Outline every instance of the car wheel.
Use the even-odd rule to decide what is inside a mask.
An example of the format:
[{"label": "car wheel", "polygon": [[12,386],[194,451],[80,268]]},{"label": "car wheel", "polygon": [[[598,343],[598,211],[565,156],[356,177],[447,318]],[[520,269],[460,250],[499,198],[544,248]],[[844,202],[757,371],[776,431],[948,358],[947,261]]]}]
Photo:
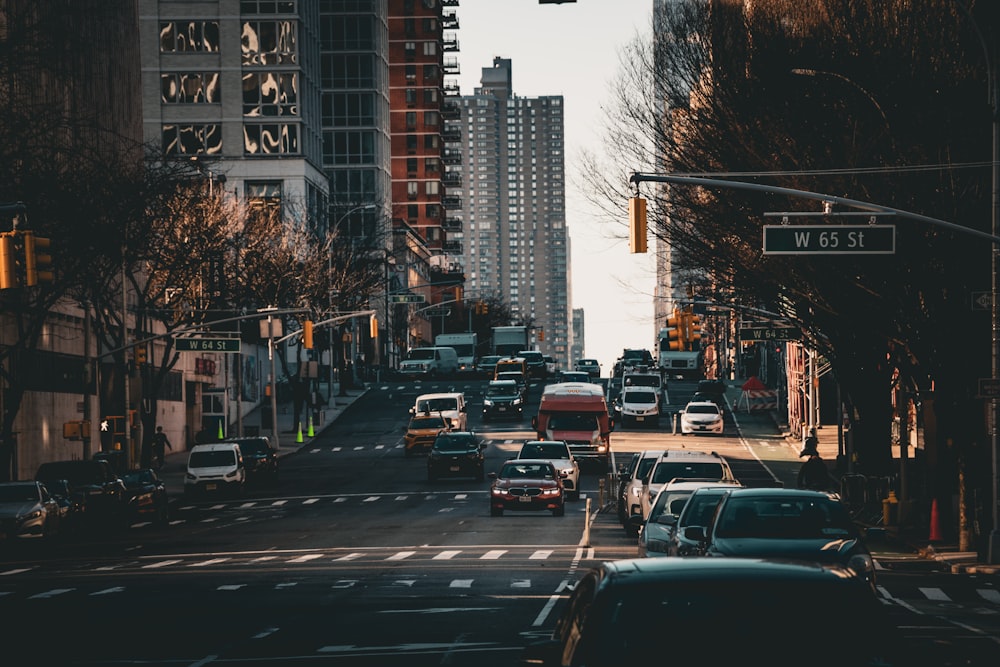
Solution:
[{"label": "car wheel", "polygon": [[552,512],[553,516],[560,517],[560,516],[564,516],[565,512],[565,508],[564,505],[560,505],[557,509],[553,509]]},{"label": "car wheel", "polygon": [[498,517],[503,516],[503,509],[501,508],[491,506],[490,511],[490,515],[493,517]]}]

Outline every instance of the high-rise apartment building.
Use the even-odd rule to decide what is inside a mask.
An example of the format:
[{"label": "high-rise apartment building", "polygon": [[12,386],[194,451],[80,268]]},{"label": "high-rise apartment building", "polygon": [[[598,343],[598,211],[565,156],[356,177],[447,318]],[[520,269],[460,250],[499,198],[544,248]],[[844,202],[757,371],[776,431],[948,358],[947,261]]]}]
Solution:
[{"label": "high-rise apartment building", "polygon": [[533,326],[533,344],[566,367],[570,357],[569,239],[565,213],[564,113],[562,96],[520,97],[513,93],[511,60],[495,57],[492,67],[482,68],[481,86],[471,95],[461,97],[462,157],[462,182],[463,258],[467,292],[500,295],[509,303],[514,319]]}]

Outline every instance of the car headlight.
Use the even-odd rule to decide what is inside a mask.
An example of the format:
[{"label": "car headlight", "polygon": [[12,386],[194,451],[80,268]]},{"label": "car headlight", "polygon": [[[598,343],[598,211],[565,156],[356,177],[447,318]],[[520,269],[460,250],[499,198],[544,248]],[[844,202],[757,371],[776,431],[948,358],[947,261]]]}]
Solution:
[{"label": "car headlight", "polygon": [[541,490],[541,496],[555,496],[560,495],[560,488],[547,488]]},{"label": "car headlight", "polygon": [[523,401],[519,396],[512,401],[512,405],[518,405],[522,404]]},{"label": "car headlight", "polygon": [[18,517],[18,520],[22,522],[30,521],[38,518],[42,515],[42,511],[39,509],[37,509],[32,511]]},{"label": "car headlight", "polygon": [[484,400],[484,407],[490,407],[494,405],[494,401],[492,399],[486,398]]},{"label": "car headlight", "polygon": [[631,494],[636,498],[640,498],[642,489],[639,487],[632,487],[630,491]]},{"label": "car headlight", "polygon": [[866,554],[855,554],[848,559],[847,567],[859,575],[865,577],[870,576],[874,569],[873,561],[870,555]]},{"label": "car headlight", "polygon": [[574,468],[572,467],[568,467],[560,470],[560,473],[564,473],[568,475],[572,475],[574,472]]},{"label": "car headlight", "polygon": [[499,488],[492,488],[491,491],[491,495],[496,496],[501,496],[505,495],[505,491],[503,489]]}]

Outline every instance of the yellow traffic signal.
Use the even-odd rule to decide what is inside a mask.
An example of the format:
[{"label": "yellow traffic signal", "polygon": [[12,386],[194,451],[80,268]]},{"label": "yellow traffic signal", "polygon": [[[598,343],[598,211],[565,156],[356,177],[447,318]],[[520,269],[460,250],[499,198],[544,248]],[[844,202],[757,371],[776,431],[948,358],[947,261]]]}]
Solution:
[{"label": "yellow traffic signal", "polygon": [[630,241],[630,249],[631,253],[647,253],[647,230],[646,207],[646,200],[639,197],[633,197],[629,199],[629,219]]},{"label": "yellow traffic signal", "polygon": [[376,316],[373,313],[370,318],[370,336],[373,340],[378,337],[378,324]]},{"label": "yellow traffic signal", "polygon": [[683,313],[675,310],[673,315],[667,318],[668,338],[668,346],[671,351],[680,351],[686,349],[685,323]]},{"label": "yellow traffic signal", "polygon": [[306,349],[313,349],[314,344],[313,337],[313,322],[310,320],[306,320],[303,324],[303,334],[302,338],[303,342],[303,347]]},{"label": "yellow traffic signal", "polygon": [[9,289],[18,287],[16,247],[15,241],[14,232],[4,232],[0,234],[0,289]]},{"label": "yellow traffic signal", "polygon": [[545,335],[544,328],[539,328],[538,335],[538,340],[540,341],[544,341],[545,339]]},{"label": "yellow traffic signal", "polygon": [[52,263],[52,257],[50,253],[51,242],[49,238],[35,236],[31,230],[24,232],[25,285],[34,286],[40,283],[52,283],[54,279],[54,273]]},{"label": "yellow traffic signal", "polygon": [[702,329],[700,316],[690,312],[687,316],[686,339],[693,349],[701,340]]}]

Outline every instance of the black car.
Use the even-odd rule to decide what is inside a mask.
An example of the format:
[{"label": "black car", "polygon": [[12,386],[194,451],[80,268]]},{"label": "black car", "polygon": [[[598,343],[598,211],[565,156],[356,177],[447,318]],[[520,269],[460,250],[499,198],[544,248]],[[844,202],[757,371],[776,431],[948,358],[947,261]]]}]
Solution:
[{"label": "black car", "polygon": [[484,462],[485,458],[484,451],[486,444],[479,439],[474,432],[467,431],[446,431],[438,434],[433,443],[427,459],[427,478],[430,483],[442,477],[473,477],[478,481],[485,480]]},{"label": "black car", "polygon": [[724,381],[707,379],[699,381],[696,388],[696,392],[703,395],[709,395],[717,397],[721,399],[725,394],[727,389]]},{"label": "black car", "polygon": [[114,471],[107,460],[64,460],[43,463],[38,468],[35,479],[45,484],[57,486],[59,480],[66,480],[72,500],[79,503],[84,518],[87,523],[108,526],[122,525],[128,517],[127,506],[127,491],[123,480]]},{"label": "black car", "polygon": [[253,485],[263,483],[275,484],[279,477],[279,459],[276,449],[271,446],[268,438],[263,436],[251,436],[253,437],[233,438],[227,439],[223,442],[236,442],[240,447],[244,466],[246,471],[247,483]]},{"label": "black car", "polygon": [[[650,656],[669,655],[670,663],[708,667],[759,664],[774,667],[859,667],[871,665],[908,665],[905,643],[877,592],[839,566],[737,558],[662,558],[609,561],[587,572],[576,584],[549,639],[528,645],[521,654],[520,665],[610,667],[648,663]],[[671,637],[665,648],[665,633]]]},{"label": "black car", "polygon": [[523,407],[524,401],[521,389],[516,380],[496,380],[488,383],[484,396],[483,402],[482,417],[484,422],[494,419],[511,419],[520,420],[523,416]]},{"label": "black car", "polygon": [[164,525],[168,523],[169,517],[169,500],[167,491],[163,482],[152,468],[142,468],[125,472],[122,476],[127,491],[128,507],[132,520],[148,520],[158,525]]}]

